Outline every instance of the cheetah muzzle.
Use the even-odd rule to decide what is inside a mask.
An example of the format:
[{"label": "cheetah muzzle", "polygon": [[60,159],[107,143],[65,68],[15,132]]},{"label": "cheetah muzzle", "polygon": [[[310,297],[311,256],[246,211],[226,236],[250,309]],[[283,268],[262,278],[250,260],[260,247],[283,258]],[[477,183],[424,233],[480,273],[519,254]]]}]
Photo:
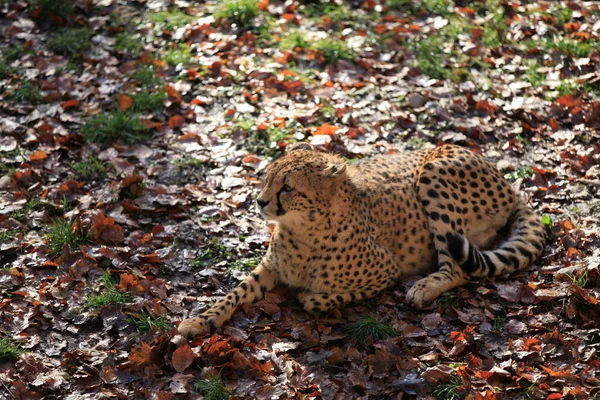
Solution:
[{"label": "cheetah muzzle", "polygon": [[[544,247],[544,234],[540,219],[490,162],[470,151],[453,145],[445,145],[434,149],[369,158],[349,166],[339,157],[314,150],[307,143],[295,146],[268,167],[265,186],[256,201],[263,217],[276,223],[269,248],[261,264],[232,291],[199,317],[184,320],[178,327],[179,332],[188,338],[220,327],[230,318],[238,305],[257,301],[277,284],[282,283],[300,289],[299,300],[306,310],[313,313],[325,312],[347,303],[371,297],[391,286],[402,276],[424,274],[435,264],[437,271],[416,282],[406,295],[406,302],[420,309],[445,292],[468,282],[470,278],[506,274],[527,267],[539,257]],[[509,234],[497,245],[498,232],[506,227]]]}]

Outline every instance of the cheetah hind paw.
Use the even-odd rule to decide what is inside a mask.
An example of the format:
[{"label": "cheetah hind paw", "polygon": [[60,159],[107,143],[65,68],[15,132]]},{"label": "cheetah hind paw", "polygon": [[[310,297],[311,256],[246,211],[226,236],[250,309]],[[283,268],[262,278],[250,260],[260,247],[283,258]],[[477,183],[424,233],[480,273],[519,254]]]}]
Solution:
[{"label": "cheetah hind paw", "polygon": [[203,317],[197,317],[183,320],[177,328],[179,333],[187,339],[191,339],[196,336],[205,334],[211,331],[211,321]]},{"label": "cheetah hind paw", "polygon": [[418,281],[411,287],[406,296],[406,303],[412,305],[418,309],[421,309],[429,304],[435,300],[439,295],[438,290],[437,290],[431,286],[436,282],[428,282],[426,277]]}]

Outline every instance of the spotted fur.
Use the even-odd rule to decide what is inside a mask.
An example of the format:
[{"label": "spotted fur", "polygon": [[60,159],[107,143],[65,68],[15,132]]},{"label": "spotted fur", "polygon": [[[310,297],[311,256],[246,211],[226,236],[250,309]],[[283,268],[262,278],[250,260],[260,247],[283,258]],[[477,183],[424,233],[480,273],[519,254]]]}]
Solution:
[{"label": "spotted fur", "polygon": [[[276,223],[267,254],[260,265],[228,295],[199,317],[186,320],[179,325],[179,332],[189,337],[220,327],[229,318],[239,304],[255,302],[279,282],[300,289],[298,297],[306,310],[316,313],[327,311],[346,303],[371,297],[394,284],[400,276],[427,274],[433,265],[436,270],[417,282],[408,292],[406,301],[420,309],[443,293],[467,282],[471,278],[509,273],[527,267],[539,257],[544,247],[544,234],[539,218],[491,163],[471,151],[451,145],[408,153],[373,157],[349,166],[337,156],[316,151],[302,143],[268,167],[266,184],[257,201],[265,218]],[[498,243],[501,230],[508,231],[506,237]]]}]

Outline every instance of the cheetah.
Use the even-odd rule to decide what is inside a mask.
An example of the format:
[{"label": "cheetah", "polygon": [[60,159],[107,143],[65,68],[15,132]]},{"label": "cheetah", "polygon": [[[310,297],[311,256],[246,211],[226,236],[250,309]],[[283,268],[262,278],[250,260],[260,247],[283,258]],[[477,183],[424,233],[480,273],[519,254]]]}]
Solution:
[{"label": "cheetah", "polygon": [[180,333],[189,338],[218,328],[230,318],[239,304],[256,302],[279,283],[299,289],[298,300],[309,313],[326,312],[342,305],[374,296],[392,285],[402,276],[426,275],[412,286],[406,296],[406,301],[420,310],[443,293],[466,283],[469,279],[510,273],[524,268],[536,261],[544,249],[544,231],[540,219],[491,163],[472,151],[453,145],[405,153],[377,156],[349,165],[339,156],[317,151],[307,144],[297,144],[267,168],[266,185],[255,201],[262,215],[276,225],[264,260],[236,288],[199,317],[184,320],[177,328]]}]

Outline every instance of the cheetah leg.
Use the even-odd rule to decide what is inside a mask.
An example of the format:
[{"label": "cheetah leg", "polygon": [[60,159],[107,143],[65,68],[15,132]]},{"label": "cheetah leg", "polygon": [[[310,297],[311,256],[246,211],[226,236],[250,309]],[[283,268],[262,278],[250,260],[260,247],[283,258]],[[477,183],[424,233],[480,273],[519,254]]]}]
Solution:
[{"label": "cheetah leg", "polygon": [[178,332],[186,338],[191,338],[195,336],[204,334],[214,329],[221,327],[233,314],[236,308],[239,304],[252,303],[263,298],[264,293],[274,288],[277,282],[277,277],[275,273],[269,270],[262,265],[260,265],[249,275],[231,292],[222,300],[213,305],[210,309],[205,312],[198,317],[187,319],[180,323],[178,327]]},{"label": "cheetah leg", "polygon": [[372,297],[382,290],[371,289],[370,290],[356,291],[350,291],[342,293],[326,293],[304,292],[299,293],[297,296],[306,311],[316,314],[329,311],[344,304]]},{"label": "cheetah leg", "polygon": [[443,293],[448,291],[456,287],[466,284],[469,280],[465,274],[455,261],[447,254],[447,250],[442,250],[439,254],[439,270],[416,282],[406,295],[406,302],[413,305],[417,308],[420,309],[432,302]]}]

